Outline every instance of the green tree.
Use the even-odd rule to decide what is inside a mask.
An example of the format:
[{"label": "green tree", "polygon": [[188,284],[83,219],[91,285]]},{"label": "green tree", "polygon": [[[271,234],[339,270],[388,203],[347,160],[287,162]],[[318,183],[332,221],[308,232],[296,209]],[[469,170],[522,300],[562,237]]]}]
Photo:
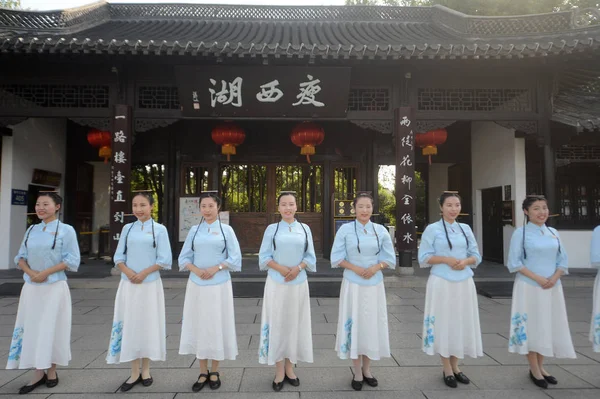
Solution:
[{"label": "green tree", "polygon": [[13,9],[21,9],[21,0],[0,0],[0,8]]},{"label": "green tree", "polygon": [[134,165],[131,170],[131,187],[132,191],[141,190],[151,190],[154,198],[154,206],[152,212],[153,219],[162,224],[163,220],[164,188],[165,166],[161,164],[149,164],[147,165]]},{"label": "green tree", "polygon": [[600,0],[523,0],[519,1],[511,0],[346,0],[346,5],[383,5],[406,6],[430,6],[438,4],[469,15],[484,15],[497,16],[535,14],[569,10],[574,7],[585,8],[596,8],[600,7]]}]

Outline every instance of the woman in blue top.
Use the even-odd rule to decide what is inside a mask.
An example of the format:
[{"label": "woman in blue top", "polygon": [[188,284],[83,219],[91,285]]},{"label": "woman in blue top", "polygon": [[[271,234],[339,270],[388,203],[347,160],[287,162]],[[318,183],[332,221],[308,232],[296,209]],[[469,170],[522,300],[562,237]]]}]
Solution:
[{"label": "woman in blue top", "polygon": [[299,361],[313,363],[313,353],[310,302],[306,270],[316,272],[316,258],[311,230],[309,226],[300,222],[296,216],[297,209],[295,192],[282,192],[278,198],[278,208],[283,220],[268,226],[264,234],[259,254],[259,266],[261,270],[269,269],[265,286],[261,319],[261,331],[258,354],[260,364],[276,365],[276,374],[272,386],[275,391],[281,391],[284,381],[298,387],[300,383],[294,371],[294,365]]},{"label": "woman in blue top", "polygon": [[364,380],[371,386],[377,386],[378,382],[371,372],[370,365],[372,360],[378,360],[382,357],[390,357],[387,305],[382,270],[386,268],[395,268],[396,256],[390,235],[385,227],[370,221],[373,211],[373,199],[369,193],[359,193],[353,201],[356,219],[341,226],[335,237],[330,257],[332,266],[345,268],[340,293],[338,324],[335,349],[340,359],[352,359],[354,367],[354,375],[351,385],[355,390],[362,390]]},{"label": "woman in blue top", "polygon": [[476,288],[473,279],[473,268],[480,264],[481,258],[473,232],[469,226],[455,221],[461,212],[461,198],[456,192],[444,192],[438,200],[443,217],[437,222],[428,225],[422,236],[418,252],[418,260],[421,268],[432,267],[427,284],[423,332],[423,351],[429,355],[439,354],[442,360],[444,381],[447,386],[456,388],[459,382],[469,385],[470,379],[458,368],[458,359],[463,359],[466,355],[474,358],[483,356],[482,341],[480,326]]},{"label": "woman in blue top", "polygon": [[509,352],[527,355],[530,368],[529,376],[538,387],[547,388],[549,384],[557,384],[557,380],[546,371],[543,366],[544,357],[572,358],[576,357],[571,338],[562,287],[560,281],[561,276],[568,273],[568,262],[567,255],[556,230],[545,225],[549,212],[546,199],[541,195],[527,196],[522,205],[525,216],[526,225],[515,230],[512,236],[507,264],[509,271],[517,273],[513,288],[509,340]]},{"label": "woman in blue top", "polygon": [[80,263],[80,254],[76,233],[72,227],[59,221],[57,217],[62,205],[62,198],[55,192],[41,192],[36,200],[35,211],[41,223],[33,225],[28,229],[15,260],[16,265],[24,272],[24,284],[21,292],[15,326],[8,356],[7,369],[20,369],[35,368],[36,370],[29,385],[21,387],[19,394],[29,393],[39,386],[44,384],[50,388],[58,386],[57,365],[67,366],[71,358],[70,350],[72,306],[65,270],[77,271]]},{"label": "woman in blue top", "polygon": [[[193,354],[199,359],[200,375],[198,379],[193,385],[192,390],[197,393],[208,383],[211,389],[220,388],[219,362],[226,359],[234,361],[238,353],[235,323],[233,294],[230,271],[241,271],[242,259],[239,243],[233,230],[229,225],[222,224],[219,215],[221,200],[214,192],[206,192],[201,195],[200,209],[202,216],[201,222],[190,229],[178,259],[180,271],[190,270],[190,277],[187,284],[183,313],[182,330],[179,351],[182,355]],[[212,360],[211,368],[213,372],[208,373],[208,359]]]},{"label": "woman in blue top", "polygon": [[[592,319],[591,322],[589,339],[593,344],[593,350],[596,352],[600,352],[600,271],[598,271],[594,286]],[[591,245],[591,264],[592,266],[600,269],[600,226],[598,226],[593,230]]]},{"label": "woman in blue top", "polygon": [[[131,362],[131,377],[121,385],[121,391],[128,391],[135,385],[141,382],[144,386],[150,386],[153,382],[150,372],[150,361],[166,361],[166,334],[164,293],[159,269],[170,269],[172,262],[172,252],[166,228],[152,219],[153,198],[151,192],[137,192],[132,199],[133,212],[138,221],[124,225],[114,257],[114,262],[121,272],[121,279],[116,295],[113,324],[107,356],[107,364],[117,364],[124,362]],[[140,359],[142,368],[140,374]]]}]

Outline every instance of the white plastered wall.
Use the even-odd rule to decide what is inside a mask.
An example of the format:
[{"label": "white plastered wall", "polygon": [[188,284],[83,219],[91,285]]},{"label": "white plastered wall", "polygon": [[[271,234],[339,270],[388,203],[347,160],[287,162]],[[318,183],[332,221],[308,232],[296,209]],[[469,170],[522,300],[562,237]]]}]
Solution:
[{"label": "white plastered wall", "polygon": [[[482,228],[482,218],[481,211],[482,207],[481,190],[500,186],[503,187],[503,200],[504,198],[504,186],[511,185],[511,200],[515,201],[515,222],[517,227],[523,224],[523,215],[520,211],[520,203],[526,194],[525,138],[515,138],[514,130],[502,127],[493,122],[473,122],[471,129],[472,161],[472,172],[474,231],[480,250],[483,255]],[[504,261],[506,264],[510,240],[515,228],[506,224],[503,228],[504,256]]]},{"label": "white plastered wall", "polygon": [[[106,164],[103,162],[88,162],[94,166],[93,183],[94,198],[93,227],[93,232],[98,232],[101,226],[109,225],[109,217],[110,195],[109,191],[110,177],[110,164]],[[92,241],[92,253],[96,254],[99,249],[99,234],[94,234]]]},{"label": "white plastered wall", "polygon": [[22,205],[11,205],[11,189],[27,190],[32,178],[34,169],[40,169],[60,173],[62,176],[61,185],[58,189],[64,195],[64,184],[66,149],[66,119],[57,119],[31,118],[13,127],[13,137],[2,137],[2,158],[0,198],[0,269],[15,268],[13,260],[17,253],[26,229],[26,217],[27,207]]},{"label": "white plastered wall", "polygon": [[434,163],[429,166],[428,181],[428,219],[429,223],[434,223],[440,219],[440,210],[438,200],[439,195],[444,191],[448,190],[448,169],[453,164],[445,163]]}]

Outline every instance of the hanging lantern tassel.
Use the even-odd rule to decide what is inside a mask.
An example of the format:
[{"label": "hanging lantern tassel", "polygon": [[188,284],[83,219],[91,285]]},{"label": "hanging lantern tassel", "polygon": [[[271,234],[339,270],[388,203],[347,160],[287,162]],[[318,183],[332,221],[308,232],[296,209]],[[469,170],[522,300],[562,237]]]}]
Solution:
[{"label": "hanging lantern tassel", "polygon": [[104,159],[104,164],[108,163],[108,159],[112,156],[111,145],[111,133],[106,131],[102,131],[95,129],[88,132],[87,137],[88,143],[94,147],[99,148],[99,157]]},{"label": "hanging lantern tassel", "polygon": [[429,165],[431,165],[431,155],[438,155],[437,146],[446,142],[447,138],[447,132],[444,128],[423,133],[417,133],[415,136],[415,144],[421,148],[422,148],[422,154],[429,157]]},{"label": "hanging lantern tassel", "polygon": [[241,145],[245,139],[245,133],[243,129],[231,122],[226,122],[217,126],[212,130],[211,137],[215,143],[222,146],[221,151],[222,154],[227,156],[227,160],[229,163],[231,155],[236,155],[236,146]]},{"label": "hanging lantern tassel", "polygon": [[106,164],[108,163],[108,159],[112,156],[112,151],[110,146],[102,146],[99,150],[99,157],[104,158],[104,163]]},{"label": "hanging lantern tassel", "polygon": [[301,155],[306,155],[307,162],[311,164],[310,156],[315,155],[316,151],[315,147],[323,142],[325,135],[322,127],[312,122],[304,122],[295,126],[290,135],[291,141],[297,146],[301,147]]}]

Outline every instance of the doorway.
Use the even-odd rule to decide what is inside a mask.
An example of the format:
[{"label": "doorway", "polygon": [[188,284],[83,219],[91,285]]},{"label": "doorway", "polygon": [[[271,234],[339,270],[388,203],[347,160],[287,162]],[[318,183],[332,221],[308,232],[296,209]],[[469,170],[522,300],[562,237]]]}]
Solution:
[{"label": "doorway", "polygon": [[502,221],[502,186],[482,190],[482,236],[483,252],[482,256],[484,260],[500,263],[504,262],[503,224]]}]

